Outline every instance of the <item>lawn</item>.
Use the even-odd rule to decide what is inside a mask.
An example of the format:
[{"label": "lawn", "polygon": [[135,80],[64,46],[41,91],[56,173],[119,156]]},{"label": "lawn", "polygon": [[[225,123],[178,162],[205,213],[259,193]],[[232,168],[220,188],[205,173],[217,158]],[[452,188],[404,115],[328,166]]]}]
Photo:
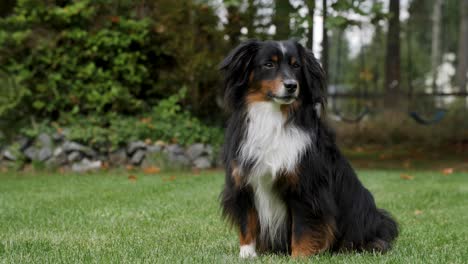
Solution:
[{"label": "lawn", "polygon": [[[184,173],[149,175],[135,173],[136,179],[123,172],[108,172],[83,175],[40,173],[3,173],[0,177],[0,262],[9,263],[125,263],[230,263],[243,262],[238,257],[238,244],[235,230],[230,229],[221,219],[217,198],[223,182],[222,172],[216,171],[198,174]],[[456,173],[445,175],[439,172],[380,170],[362,170],[358,172],[363,182],[374,194],[378,205],[391,211],[400,223],[401,234],[393,250],[384,255],[364,254],[322,254],[311,258],[312,262],[329,263],[468,263],[468,173]],[[259,257],[255,262],[277,263],[300,262],[305,260],[293,260],[286,256],[267,255]],[[409,180],[401,179],[401,172],[414,177]]]}]

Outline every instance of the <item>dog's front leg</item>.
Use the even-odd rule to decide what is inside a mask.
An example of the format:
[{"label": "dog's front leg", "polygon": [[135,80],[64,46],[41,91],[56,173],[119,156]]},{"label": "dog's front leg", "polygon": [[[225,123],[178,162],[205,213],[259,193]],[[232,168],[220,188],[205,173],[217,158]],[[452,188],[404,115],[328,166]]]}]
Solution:
[{"label": "dog's front leg", "polygon": [[302,206],[293,206],[292,208],[291,251],[292,257],[306,257],[320,253],[329,249],[333,243],[334,237],[335,224],[331,217],[315,216]]},{"label": "dog's front leg", "polygon": [[240,254],[239,254],[241,258],[251,258],[257,256],[256,249],[256,241],[258,233],[258,215],[255,209],[251,208],[250,210],[243,215],[241,223],[239,232],[240,250]]}]

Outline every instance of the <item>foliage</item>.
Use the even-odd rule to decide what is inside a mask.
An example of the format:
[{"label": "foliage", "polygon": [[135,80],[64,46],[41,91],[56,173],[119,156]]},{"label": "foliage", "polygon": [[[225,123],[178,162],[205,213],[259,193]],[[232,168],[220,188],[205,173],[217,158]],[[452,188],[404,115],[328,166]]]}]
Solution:
[{"label": "foliage", "polygon": [[171,143],[178,143],[182,145],[187,145],[198,142],[214,144],[217,148],[221,143],[222,137],[222,132],[220,128],[205,125],[198,119],[182,108],[180,103],[185,97],[186,93],[186,89],[182,89],[179,93],[159,101],[157,105],[146,115],[136,116],[125,116],[114,113],[107,113],[103,115],[78,116],[72,115],[65,116],[58,122],[45,121],[32,128],[23,129],[23,133],[31,137],[33,137],[42,132],[47,132],[51,133],[54,130],[67,134],[68,139],[80,142],[102,151],[110,151],[114,150],[118,147],[133,141],[142,140],[148,140],[152,142],[159,140]]},{"label": "foliage", "polygon": [[[49,1],[19,0],[11,15],[0,19],[0,66],[14,81],[0,77],[0,92],[8,96],[0,106],[1,129],[7,131],[15,125],[35,130],[34,123],[43,124],[54,122],[60,126],[65,125],[73,127],[71,136],[84,141],[103,142],[110,139],[113,145],[119,143],[127,136],[144,136],[133,131],[131,116],[142,116],[151,111],[155,121],[162,122],[154,137],[159,136],[166,140],[169,133],[186,144],[195,140],[205,141],[212,136],[199,119],[194,119],[187,111],[178,109],[160,117],[158,112],[174,105],[174,97],[164,100],[168,95],[177,93],[179,87],[186,86],[189,96],[177,101],[177,107],[183,107],[208,120],[218,120],[222,115],[213,115],[210,109],[217,108],[215,97],[219,80],[216,66],[224,53],[220,30],[215,27],[218,21],[213,9],[207,5],[188,1],[181,5],[176,5],[167,0],[156,1],[149,3],[145,1],[121,1],[117,4],[107,0]],[[180,125],[172,125],[178,121],[193,132],[184,132]],[[109,134],[112,129],[118,134],[113,136]],[[161,132],[166,125],[167,132]],[[17,87],[7,84],[16,83]]]}]

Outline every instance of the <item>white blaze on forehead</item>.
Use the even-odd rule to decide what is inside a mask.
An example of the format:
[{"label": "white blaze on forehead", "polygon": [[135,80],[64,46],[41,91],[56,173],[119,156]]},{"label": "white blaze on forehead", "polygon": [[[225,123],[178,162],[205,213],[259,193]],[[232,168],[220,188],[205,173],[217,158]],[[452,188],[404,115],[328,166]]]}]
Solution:
[{"label": "white blaze on forehead", "polygon": [[279,47],[283,55],[284,56],[286,52],[286,49],[283,43],[281,42],[279,42]]}]

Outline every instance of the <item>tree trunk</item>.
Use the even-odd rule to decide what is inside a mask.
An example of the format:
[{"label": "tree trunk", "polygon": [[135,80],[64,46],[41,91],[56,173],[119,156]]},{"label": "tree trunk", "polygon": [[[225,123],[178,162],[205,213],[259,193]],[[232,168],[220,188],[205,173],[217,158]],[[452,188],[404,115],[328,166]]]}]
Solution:
[{"label": "tree trunk", "polygon": [[256,34],[255,29],[255,22],[257,14],[257,7],[254,2],[254,0],[248,0],[248,5],[246,13],[246,18],[245,20],[247,24],[248,34],[249,35],[247,35],[249,39],[255,38]]},{"label": "tree trunk", "polygon": [[327,21],[327,0],[323,0],[322,3],[322,9],[323,25],[323,29],[322,33],[323,37],[322,42],[322,49],[321,58],[322,66],[326,75],[326,80],[328,84],[329,62],[329,52],[328,35],[328,31],[326,23]]},{"label": "tree trunk", "polygon": [[437,92],[437,83],[436,85],[437,78],[438,68],[440,61],[441,47],[440,43],[441,21],[441,12],[443,0],[435,0],[433,8],[432,27],[432,35],[431,56],[431,60],[432,82],[432,91],[433,93]]},{"label": "tree trunk", "polygon": [[314,24],[313,26],[314,21],[315,5],[315,0],[307,0],[306,3],[307,7],[309,11],[310,22],[309,27],[309,32],[307,42],[307,47],[309,47],[313,52],[314,28]]},{"label": "tree trunk", "polygon": [[291,33],[290,26],[290,14],[293,10],[291,5],[288,0],[275,0],[275,13],[273,19],[273,23],[276,27],[276,39],[279,40],[285,40],[289,38]]},{"label": "tree trunk", "polygon": [[240,30],[242,25],[241,20],[241,15],[238,6],[234,5],[231,5],[227,7],[228,14],[227,17],[228,22],[226,26],[226,32],[229,37],[229,41],[232,48],[239,44],[239,41],[241,34]]},{"label": "tree trunk", "polygon": [[389,24],[387,36],[386,56],[385,79],[385,92],[386,94],[384,102],[384,106],[387,108],[397,108],[399,100],[401,78],[400,67],[400,19],[399,21],[400,5],[399,0],[390,0],[390,4],[389,9],[391,16],[389,20]]},{"label": "tree trunk", "polygon": [[468,0],[460,0],[460,28],[458,54],[457,77],[457,84],[461,92],[465,91],[468,92],[467,88],[467,84],[468,50]]}]

